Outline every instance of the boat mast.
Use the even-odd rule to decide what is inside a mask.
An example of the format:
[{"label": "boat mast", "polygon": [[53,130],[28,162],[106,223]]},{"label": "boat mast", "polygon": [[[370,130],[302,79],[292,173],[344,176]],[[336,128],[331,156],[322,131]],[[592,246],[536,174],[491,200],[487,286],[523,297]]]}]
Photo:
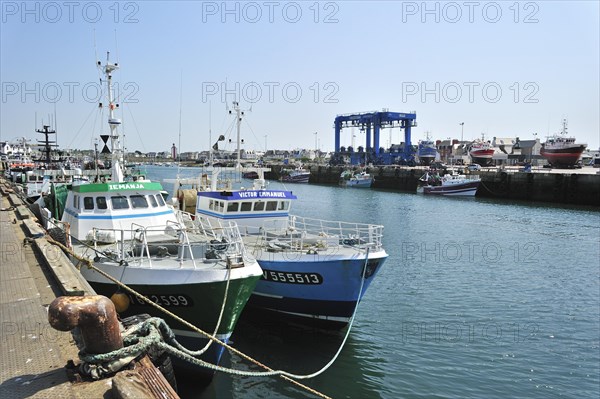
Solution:
[{"label": "boat mast", "polygon": [[209,151],[209,166],[213,167],[213,149],[212,138],[211,109],[211,102],[209,102]]},{"label": "boat mast", "polygon": [[244,113],[240,108],[239,106],[239,102],[233,102],[234,109],[236,113],[236,118],[237,118],[236,122],[237,128],[237,161],[236,168],[241,168],[241,140],[240,136],[241,124],[242,119],[241,116],[245,114]]},{"label": "boat mast", "polygon": [[56,139],[52,140],[49,135],[56,135],[56,130],[50,130],[50,125],[43,125],[43,130],[39,129],[36,129],[36,132],[44,135],[44,141],[37,140],[39,144],[43,144],[43,148],[44,158],[40,160],[45,163],[48,170],[52,162],[51,153],[52,149],[58,147],[56,143]]},{"label": "boat mast", "polygon": [[117,129],[121,124],[121,119],[114,117],[114,110],[120,106],[114,102],[112,80],[112,72],[118,69],[119,67],[117,63],[110,63],[109,58],[110,53],[108,51],[106,64],[102,66],[99,60],[97,64],[106,77],[109,115],[108,121],[111,131],[110,137],[111,139],[111,159],[112,171],[111,180],[114,182],[120,182],[124,181],[123,164],[123,153],[121,149],[118,131]]}]

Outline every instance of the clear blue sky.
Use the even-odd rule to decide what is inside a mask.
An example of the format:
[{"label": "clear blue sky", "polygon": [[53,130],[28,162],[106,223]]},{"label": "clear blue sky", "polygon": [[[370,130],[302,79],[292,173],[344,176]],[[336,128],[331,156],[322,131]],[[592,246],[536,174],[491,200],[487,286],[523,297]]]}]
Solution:
[{"label": "clear blue sky", "polygon": [[[0,43],[2,92],[0,123],[2,141],[23,137],[35,139],[34,129],[56,112],[60,146],[74,148],[92,148],[93,138],[108,131],[106,120],[96,109],[96,54],[104,62],[107,49],[122,68],[114,77],[120,83],[122,116],[128,150],[163,151],[178,141],[181,112],[181,151],[208,150],[210,125],[213,143],[219,134],[234,138],[229,128],[232,119],[226,113],[223,90],[236,91],[243,108],[251,108],[241,129],[246,148],[261,150],[265,146],[281,149],[314,148],[316,138],[322,150],[332,150],[334,141],[333,120],[337,114],[386,109],[401,112],[417,111],[418,127],[413,130],[413,143],[430,131],[434,139],[461,138],[460,122],[464,122],[464,139],[501,137],[542,138],[559,130],[562,118],[568,118],[570,133],[593,148],[599,148],[599,5],[598,1],[477,2],[397,2],[391,1],[285,2],[193,2],[33,2],[3,1]],[[352,131],[343,130],[342,145],[350,145]],[[390,130],[382,132],[381,145],[389,145]],[[403,140],[396,128],[391,135],[393,144]],[[356,130],[357,146],[365,136]],[[235,100],[230,92],[225,101]]]}]

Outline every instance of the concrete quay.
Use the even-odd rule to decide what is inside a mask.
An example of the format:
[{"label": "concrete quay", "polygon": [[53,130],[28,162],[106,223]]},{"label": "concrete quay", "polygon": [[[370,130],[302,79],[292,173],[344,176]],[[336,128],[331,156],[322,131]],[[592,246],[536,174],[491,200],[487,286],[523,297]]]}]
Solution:
[{"label": "concrete quay", "polygon": [[[530,172],[524,172],[515,167],[495,168],[483,168],[479,171],[470,173],[479,175],[482,181],[476,195],[480,197],[494,198],[508,200],[518,200],[548,202],[562,204],[600,206],[600,175],[597,168],[587,167],[580,169],[547,169],[543,168],[535,169]],[[376,189],[385,189],[408,192],[416,192],[420,177],[424,174],[427,168],[420,166],[415,167],[399,166],[370,166],[365,169],[375,177],[372,187]],[[338,185],[340,175],[345,168],[340,166],[330,166],[310,166],[310,183],[333,185]],[[272,171],[266,177],[272,179],[277,179],[285,165],[271,166]],[[457,172],[465,167],[453,167]],[[453,169],[448,167],[449,172]]]},{"label": "concrete quay", "polygon": [[0,183],[0,277],[0,398],[122,398],[179,398],[158,370],[147,358],[142,358],[135,366],[134,370],[123,370],[113,377],[97,381],[92,381],[81,377],[74,365],[78,362],[79,349],[72,333],[55,330],[50,325],[48,319],[48,307],[53,300],[60,296],[79,296],[96,295],[93,290],[60,249],[47,241],[43,230],[36,222],[35,217],[9,186]]},{"label": "concrete quay", "polygon": [[0,318],[2,327],[0,339],[1,356],[0,361],[0,398],[48,398],[52,397],[71,398],[98,397],[92,392],[75,389],[69,380],[65,365],[69,360],[77,358],[77,347],[70,333],[60,332],[51,328],[47,319],[47,307],[57,294],[42,269],[38,266],[38,262],[31,246],[23,246],[25,235],[21,229],[15,212],[6,210],[9,206],[7,199],[2,196],[0,220]]}]

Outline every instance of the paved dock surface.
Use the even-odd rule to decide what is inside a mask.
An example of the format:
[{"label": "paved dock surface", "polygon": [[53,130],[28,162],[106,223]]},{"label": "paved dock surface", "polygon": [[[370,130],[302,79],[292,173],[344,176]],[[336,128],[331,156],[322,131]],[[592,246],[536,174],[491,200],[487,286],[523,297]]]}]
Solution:
[{"label": "paved dock surface", "polygon": [[[77,350],[70,333],[59,332],[50,327],[47,317],[47,306],[56,296],[51,284],[38,264],[31,246],[23,246],[24,238],[16,212],[3,210],[0,214],[0,320],[1,324],[0,347],[0,398],[59,398],[63,399],[83,397],[84,392],[77,392],[69,381],[65,367],[67,359],[77,359]],[[0,206],[4,209],[11,207],[6,198],[2,197]]]}]

